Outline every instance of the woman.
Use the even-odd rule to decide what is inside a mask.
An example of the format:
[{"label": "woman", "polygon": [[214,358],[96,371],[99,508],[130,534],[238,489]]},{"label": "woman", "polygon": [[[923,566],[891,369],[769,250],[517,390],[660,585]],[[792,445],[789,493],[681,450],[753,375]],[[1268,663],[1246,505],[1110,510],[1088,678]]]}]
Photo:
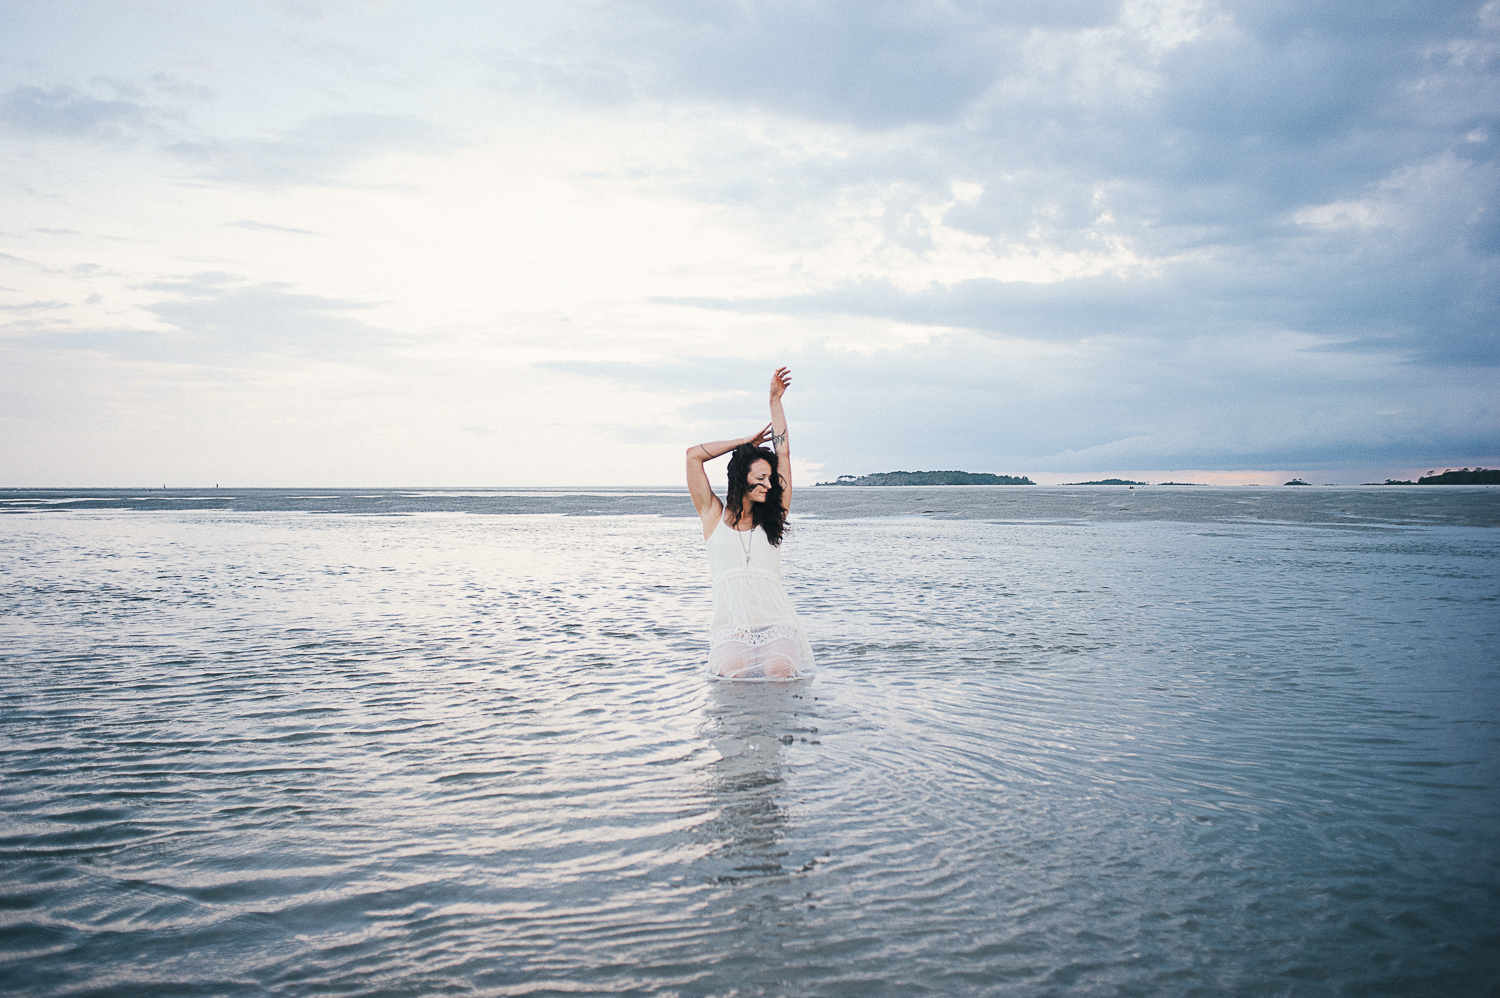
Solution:
[{"label": "woman", "polygon": [[[714,615],[710,628],[709,672],[726,679],[794,679],[810,673],[813,655],[781,583],[779,547],[785,533],[792,492],[788,435],[781,399],[791,382],[789,369],[781,366],[772,376],[770,388],[771,424],[747,438],[695,445],[686,452],[687,484],[703,528],[713,580]],[[723,503],[714,495],[704,470],[704,463],[731,451],[726,499]],[[774,452],[758,445],[770,439]]]}]

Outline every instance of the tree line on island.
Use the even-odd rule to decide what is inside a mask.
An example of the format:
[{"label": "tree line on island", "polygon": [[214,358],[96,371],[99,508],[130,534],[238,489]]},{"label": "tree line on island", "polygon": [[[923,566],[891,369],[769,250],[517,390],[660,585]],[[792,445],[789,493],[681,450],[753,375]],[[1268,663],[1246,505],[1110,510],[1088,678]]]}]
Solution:
[{"label": "tree line on island", "polygon": [[1420,476],[1415,482],[1408,480],[1395,480],[1389,479],[1382,483],[1364,483],[1368,484],[1407,485],[1500,485],[1500,469],[1465,468],[1457,470],[1448,470],[1441,473],[1431,473],[1427,476]]},{"label": "tree line on island", "polygon": [[854,486],[923,486],[946,485],[1031,485],[1036,484],[1024,475],[1020,477],[958,471],[895,471],[861,476],[842,475],[832,482],[818,482],[819,486],[831,485]]}]

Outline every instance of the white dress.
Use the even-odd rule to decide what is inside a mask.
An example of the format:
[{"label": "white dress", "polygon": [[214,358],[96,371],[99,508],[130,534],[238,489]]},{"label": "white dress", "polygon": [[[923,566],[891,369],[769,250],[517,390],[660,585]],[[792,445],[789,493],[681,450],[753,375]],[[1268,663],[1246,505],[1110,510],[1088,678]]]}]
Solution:
[{"label": "white dress", "polygon": [[721,520],[705,541],[713,583],[714,613],[710,628],[709,672],[721,678],[766,680],[799,678],[810,674],[813,666],[812,650],[788,598],[781,579],[779,549],[771,544],[762,528],[739,532]]}]

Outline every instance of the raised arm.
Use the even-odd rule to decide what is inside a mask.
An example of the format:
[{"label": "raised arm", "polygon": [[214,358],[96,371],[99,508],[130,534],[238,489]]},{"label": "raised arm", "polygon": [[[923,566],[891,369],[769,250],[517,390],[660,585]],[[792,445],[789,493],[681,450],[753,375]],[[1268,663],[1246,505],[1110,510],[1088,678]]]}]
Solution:
[{"label": "raised arm", "polygon": [[701,521],[705,538],[712,532],[722,515],[723,505],[713,492],[704,469],[705,462],[726,454],[745,443],[759,444],[768,439],[772,428],[769,426],[746,438],[697,444],[687,449],[686,456],[686,478],[690,494]]},{"label": "raised arm", "polygon": [[785,511],[790,512],[792,492],[792,480],[788,431],[782,403],[782,396],[791,384],[790,369],[784,366],[777,369],[771,378],[770,393],[770,403],[772,442],[778,457],[778,472],[783,481],[782,504]]}]

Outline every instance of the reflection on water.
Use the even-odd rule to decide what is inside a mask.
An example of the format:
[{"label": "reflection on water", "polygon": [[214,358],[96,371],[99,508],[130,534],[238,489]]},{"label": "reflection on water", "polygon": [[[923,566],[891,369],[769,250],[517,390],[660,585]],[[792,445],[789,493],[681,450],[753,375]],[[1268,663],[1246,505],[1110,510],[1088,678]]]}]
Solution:
[{"label": "reflection on water", "polygon": [[[782,771],[784,750],[793,745],[821,744],[818,727],[810,722],[813,684],[807,682],[739,684],[715,681],[704,709],[704,733],[720,756],[709,770],[709,792],[717,805],[718,817],[703,828],[722,842],[711,855],[729,865],[728,873],[716,875],[719,881],[731,883],[745,877],[786,872],[787,851],[782,845],[790,814],[781,801],[785,789]],[[810,868],[815,862],[809,859],[804,865]]]},{"label": "reflection on water", "polygon": [[[703,678],[711,597],[696,520],[626,517],[391,517],[205,513],[39,513],[0,518],[0,981],[15,996],[578,994],[718,996],[1485,994],[1500,977],[1500,709],[1500,537],[1480,527],[1294,526],[1226,522],[1076,523],[814,519],[797,522],[786,555],[788,584],[821,663],[813,681],[740,685]],[[1420,495],[1439,519],[1441,493]]]}]

